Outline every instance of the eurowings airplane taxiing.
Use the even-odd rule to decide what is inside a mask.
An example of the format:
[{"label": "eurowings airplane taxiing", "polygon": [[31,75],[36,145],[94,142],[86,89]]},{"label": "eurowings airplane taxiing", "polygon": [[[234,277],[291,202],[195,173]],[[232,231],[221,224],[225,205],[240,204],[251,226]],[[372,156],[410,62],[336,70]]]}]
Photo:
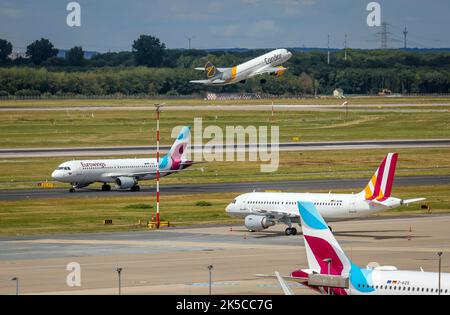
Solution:
[{"label": "eurowings airplane taxiing", "polygon": [[295,235],[298,231],[291,225],[295,223],[300,224],[300,220],[297,207],[297,200],[311,201],[328,221],[336,221],[352,219],[383,211],[414,202],[425,200],[425,198],[417,198],[404,200],[390,196],[392,188],[398,153],[389,153],[384,159],[365,188],[358,194],[312,193],[255,192],[242,194],[232,201],[226,208],[226,212],[231,216],[245,217],[244,224],[249,231],[260,231],[268,228],[278,223],[283,223],[289,226],[285,231],[285,235]]},{"label": "eurowings airplane taxiing", "polygon": [[[277,49],[246,62],[230,68],[217,68],[210,62],[206,63],[205,67],[199,67],[194,69],[198,70],[205,71],[207,76],[207,80],[191,80],[190,83],[194,83],[203,84],[209,86],[217,86],[233,84],[240,82],[245,83],[246,80],[257,75],[268,74],[280,76],[288,69],[280,65],[292,57],[292,53],[284,49]],[[264,79],[260,82],[265,83]]]},{"label": "eurowings airplane taxiing", "polygon": [[[61,164],[51,175],[54,179],[60,182],[70,183],[72,187],[69,192],[74,192],[76,188],[83,188],[95,182],[102,182],[102,191],[108,191],[112,188],[108,183],[114,182],[119,189],[130,189],[137,192],[139,189],[138,180],[147,180],[156,178],[157,162],[156,158],[150,158],[129,159],[82,160],[67,161]],[[166,155],[159,160],[159,171],[161,177],[180,171],[192,165],[193,161],[185,159],[186,146],[188,145],[190,137],[190,127],[184,126],[180,132],[176,140]]]},{"label": "eurowings airplane taxiing", "polygon": [[[360,268],[352,262],[344,252],[313,202],[307,201],[298,201],[296,204],[301,222],[303,236],[308,265],[308,269],[302,269],[291,272],[290,276],[282,278],[277,271],[275,274],[285,294],[293,294],[285,280],[298,282],[322,294],[345,295],[450,295],[450,273],[399,270],[393,266],[384,266]],[[258,275],[264,277],[274,277],[265,275]]]}]

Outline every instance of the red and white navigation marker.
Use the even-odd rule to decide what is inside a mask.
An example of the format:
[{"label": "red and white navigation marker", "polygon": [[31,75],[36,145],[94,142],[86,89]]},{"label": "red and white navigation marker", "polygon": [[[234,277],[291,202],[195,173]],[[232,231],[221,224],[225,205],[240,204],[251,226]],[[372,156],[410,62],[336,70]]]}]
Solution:
[{"label": "red and white navigation marker", "polygon": [[160,195],[159,186],[160,175],[159,168],[159,160],[160,154],[159,150],[160,134],[160,113],[161,109],[165,104],[163,103],[161,104],[154,104],[156,111],[157,126],[156,135],[157,146],[156,147],[156,158],[157,162],[156,171],[156,183],[157,187],[156,192],[156,228],[159,229],[160,225],[160,218],[159,211],[160,213],[159,200],[160,198],[159,193]]}]

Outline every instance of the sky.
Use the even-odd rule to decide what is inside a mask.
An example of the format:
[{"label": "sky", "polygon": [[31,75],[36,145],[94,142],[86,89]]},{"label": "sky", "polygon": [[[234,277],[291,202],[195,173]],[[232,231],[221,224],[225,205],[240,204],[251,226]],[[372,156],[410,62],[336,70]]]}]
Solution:
[{"label": "sky", "polygon": [[[0,0],[0,38],[6,39],[13,43],[14,51],[24,51],[29,43],[42,37],[47,38],[58,48],[65,49],[80,45],[86,50],[102,52],[131,50],[132,42],[142,34],[157,36],[169,48],[188,48],[188,37],[192,37],[191,46],[198,49],[221,48],[327,47],[327,38],[329,33],[331,48],[344,48],[345,33],[348,39],[348,48],[380,48],[380,38],[376,33],[380,31],[380,27],[368,27],[366,20],[370,12],[365,9],[370,0],[77,0],[81,8],[81,27],[69,27],[65,21],[69,12],[65,9],[70,0]],[[388,23],[389,39],[388,48],[397,48],[403,45],[403,30],[406,24],[408,31],[408,47],[429,48],[450,47],[450,20],[448,16],[450,9],[450,0],[377,0],[381,7],[381,20]]]}]

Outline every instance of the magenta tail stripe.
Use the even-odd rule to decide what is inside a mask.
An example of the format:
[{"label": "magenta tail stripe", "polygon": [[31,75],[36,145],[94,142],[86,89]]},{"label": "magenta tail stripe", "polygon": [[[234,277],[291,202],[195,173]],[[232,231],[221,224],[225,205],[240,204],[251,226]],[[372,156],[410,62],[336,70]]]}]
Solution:
[{"label": "magenta tail stripe", "polygon": [[373,200],[373,199],[377,198],[380,192],[381,185],[384,173],[385,166],[387,158],[388,157],[385,157],[379,167],[378,172],[377,178],[373,194],[371,198],[369,199]]},{"label": "magenta tail stripe", "polygon": [[384,194],[384,198],[388,198],[390,197],[394,178],[398,154],[396,153],[392,155],[391,161],[386,186]]}]

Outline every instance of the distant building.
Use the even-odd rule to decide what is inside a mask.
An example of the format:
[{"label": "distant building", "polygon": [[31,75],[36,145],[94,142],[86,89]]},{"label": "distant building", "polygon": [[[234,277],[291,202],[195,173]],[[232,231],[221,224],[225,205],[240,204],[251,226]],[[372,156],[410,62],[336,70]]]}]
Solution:
[{"label": "distant building", "polygon": [[12,52],[8,57],[9,59],[14,60],[20,58],[28,58],[28,55],[27,57],[26,52]]},{"label": "distant building", "polygon": [[343,89],[340,88],[336,88],[333,92],[333,96],[337,98],[345,98],[344,96],[344,92]]}]

